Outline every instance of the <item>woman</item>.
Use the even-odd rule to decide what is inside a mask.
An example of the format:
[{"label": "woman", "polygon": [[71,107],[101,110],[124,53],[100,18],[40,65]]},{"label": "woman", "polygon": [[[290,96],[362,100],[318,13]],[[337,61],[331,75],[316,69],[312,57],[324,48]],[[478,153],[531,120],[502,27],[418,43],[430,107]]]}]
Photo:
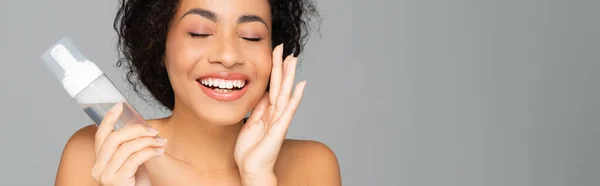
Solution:
[{"label": "woman", "polygon": [[[123,107],[120,103],[113,108],[98,127],[90,125],[76,132],[66,144],[57,174],[56,185],[63,186],[101,185],[106,186],[135,185],[258,185],[262,186],[279,185],[341,185],[339,168],[335,155],[328,147],[318,142],[285,139],[285,134],[300,101],[306,83],[302,82],[296,85],[292,94],[297,56],[301,51],[306,33],[304,29],[314,9],[311,3],[303,0],[128,0],[123,0],[114,24],[119,36],[119,47],[125,58],[118,64],[127,68],[129,81],[133,84],[147,88],[153,97],[173,113],[169,117],[147,121],[151,128],[140,125],[130,125],[113,132],[113,127]],[[248,119],[244,119],[248,111],[253,111]]]}]

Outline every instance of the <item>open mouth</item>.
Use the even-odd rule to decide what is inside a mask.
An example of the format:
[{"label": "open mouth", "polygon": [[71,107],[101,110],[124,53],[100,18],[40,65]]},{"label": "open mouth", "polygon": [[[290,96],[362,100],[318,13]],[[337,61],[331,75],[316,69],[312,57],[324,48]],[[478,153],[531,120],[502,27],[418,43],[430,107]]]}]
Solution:
[{"label": "open mouth", "polygon": [[213,72],[205,75],[196,80],[199,85],[201,89],[207,96],[216,100],[223,101],[232,101],[240,99],[245,93],[247,91],[250,84],[249,77],[244,74],[240,73],[232,72]]},{"label": "open mouth", "polygon": [[201,85],[205,87],[213,90],[219,93],[229,93],[235,91],[239,91],[243,89],[246,85],[247,84],[247,80],[228,80],[216,78],[204,78],[196,80],[201,84]]},{"label": "open mouth", "polygon": [[250,84],[249,78],[245,74],[236,73],[221,72],[217,73],[208,74],[196,80],[199,85],[201,89],[207,96],[216,100],[223,101],[234,101],[240,99],[245,93],[247,91]]}]

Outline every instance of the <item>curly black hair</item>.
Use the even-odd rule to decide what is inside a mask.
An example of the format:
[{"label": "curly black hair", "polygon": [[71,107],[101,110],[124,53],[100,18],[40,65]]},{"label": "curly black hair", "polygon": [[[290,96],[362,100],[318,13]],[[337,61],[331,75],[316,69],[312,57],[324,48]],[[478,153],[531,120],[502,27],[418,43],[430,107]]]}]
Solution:
[{"label": "curly black hair", "polygon": [[[114,21],[113,26],[117,34],[117,49],[120,56],[116,66],[125,68],[127,81],[133,86],[133,90],[144,98],[141,90],[145,89],[161,104],[170,110],[174,109],[174,93],[169,80],[167,72],[163,65],[164,61],[167,34],[170,22],[176,11],[178,0],[122,0]],[[284,43],[283,57],[292,54],[297,57],[302,51],[308,36],[311,19],[318,16],[314,3],[309,0],[268,0],[270,5],[272,21],[272,47]]]}]

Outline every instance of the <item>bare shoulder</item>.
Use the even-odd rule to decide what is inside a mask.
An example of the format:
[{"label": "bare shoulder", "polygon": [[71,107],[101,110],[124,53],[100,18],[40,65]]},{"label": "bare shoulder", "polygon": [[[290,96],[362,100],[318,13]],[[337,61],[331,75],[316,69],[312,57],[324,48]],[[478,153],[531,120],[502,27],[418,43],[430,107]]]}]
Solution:
[{"label": "bare shoulder", "polygon": [[275,173],[281,185],[326,185],[330,186],[341,185],[341,179],[339,165],[336,155],[327,145],[317,141],[286,139],[282,146],[278,160],[275,167]]},{"label": "bare shoulder", "polygon": [[95,156],[94,147],[95,139],[95,135],[97,128],[95,125],[90,125],[82,128],[73,134],[67,142],[65,146],[61,157],[59,166],[55,181],[56,181],[55,185],[59,186],[84,185],[94,185],[96,184],[92,177],[91,172]]}]

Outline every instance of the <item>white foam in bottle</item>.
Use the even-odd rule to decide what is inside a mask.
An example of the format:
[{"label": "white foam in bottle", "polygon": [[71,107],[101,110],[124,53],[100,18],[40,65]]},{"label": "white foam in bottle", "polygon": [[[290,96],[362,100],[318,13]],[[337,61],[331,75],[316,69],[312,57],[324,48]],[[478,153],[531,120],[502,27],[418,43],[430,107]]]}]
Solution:
[{"label": "white foam in bottle", "polygon": [[42,55],[42,59],[53,74],[62,84],[67,93],[79,104],[87,115],[99,126],[107,112],[117,103],[123,102],[123,111],[118,121],[115,125],[114,130],[118,130],[126,125],[133,124],[142,124],[148,126],[145,121],[137,111],[130,105],[122,94],[98,67],[92,62],[87,59],[78,49],[74,43],[69,37],[65,37],[56,43]]}]

